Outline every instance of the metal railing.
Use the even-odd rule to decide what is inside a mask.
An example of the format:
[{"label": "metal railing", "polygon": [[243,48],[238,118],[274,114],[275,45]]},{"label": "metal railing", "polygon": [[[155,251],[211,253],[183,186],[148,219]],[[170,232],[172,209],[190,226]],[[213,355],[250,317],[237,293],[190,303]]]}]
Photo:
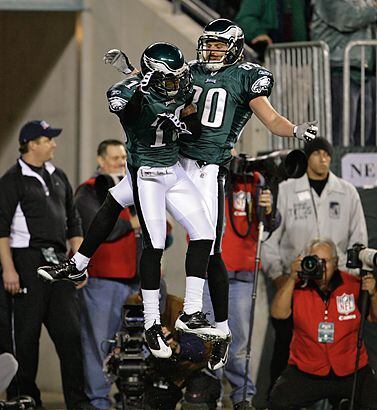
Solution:
[{"label": "metal railing", "polygon": [[[368,81],[375,81],[375,88],[373,97],[375,106],[377,98],[377,40],[359,40],[349,42],[346,47],[344,53],[343,87],[343,145],[348,146],[355,142],[352,137],[350,127],[351,121],[356,121],[351,117],[355,114],[351,110],[351,58],[352,49],[356,47],[360,48],[359,61],[360,59],[360,92],[358,102],[360,109],[360,146],[364,146],[366,141],[366,130],[365,126],[366,122],[366,88],[368,80],[366,74],[367,61],[365,51],[365,47],[374,47],[375,56],[374,69],[374,78]],[[375,119],[368,119],[377,123],[377,110],[374,110]],[[374,139],[377,141],[377,127],[376,127]],[[356,58],[353,53],[352,58]]]},{"label": "metal railing", "polygon": [[[273,72],[276,85],[271,96],[271,101],[276,110],[294,123],[300,123],[308,121],[319,120],[319,135],[324,136],[331,142],[332,138],[331,92],[330,73],[329,49],[325,42],[317,42],[275,43],[266,50],[266,67]],[[298,141],[293,139],[270,138],[270,149],[278,149],[299,147]]]},{"label": "metal railing", "polygon": [[[324,42],[303,42],[274,44],[266,49],[265,66],[272,71],[275,79],[275,86],[271,97],[271,101],[276,110],[296,124],[317,119],[319,123],[319,133],[332,143],[332,121],[329,46]],[[173,0],[173,13],[180,13],[183,7],[204,25],[210,21],[220,17],[218,13],[212,10],[199,0]],[[298,147],[299,143],[296,139],[276,138],[271,135],[269,143],[269,149],[280,149]],[[254,50],[245,44],[245,57],[247,61],[254,61],[257,56]]]}]

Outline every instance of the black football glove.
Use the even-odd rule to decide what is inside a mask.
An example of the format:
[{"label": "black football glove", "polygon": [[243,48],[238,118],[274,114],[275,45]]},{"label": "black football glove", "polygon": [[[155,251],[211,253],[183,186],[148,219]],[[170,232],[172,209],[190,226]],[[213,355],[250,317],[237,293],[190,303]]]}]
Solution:
[{"label": "black football glove", "polygon": [[156,71],[150,71],[144,75],[140,83],[139,88],[140,92],[144,94],[150,94],[148,90],[156,81],[157,79],[160,75],[160,73]]},{"label": "black football glove", "polygon": [[174,114],[170,113],[162,113],[157,115],[157,116],[160,120],[158,122],[159,125],[162,130],[173,130],[177,132],[179,134],[183,134],[192,135],[192,134],[187,128],[186,124],[178,119]]}]

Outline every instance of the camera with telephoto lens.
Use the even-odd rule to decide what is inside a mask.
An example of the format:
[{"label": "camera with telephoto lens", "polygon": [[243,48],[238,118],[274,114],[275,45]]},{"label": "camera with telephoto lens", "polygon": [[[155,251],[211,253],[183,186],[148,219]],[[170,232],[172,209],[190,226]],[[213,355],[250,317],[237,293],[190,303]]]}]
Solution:
[{"label": "camera with telephoto lens", "polygon": [[298,277],[303,280],[318,280],[322,279],[324,273],[326,268],[326,262],[324,259],[320,259],[317,255],[310,255],[304,257],[301,262],[301,268],[302,270],[298,272]]},{"label": "camera with telephoto lens", "polygon": [[373,271],[377,266],[377,249],[368,248],[360,243],[355,243],[352,248],[347,250],[347,259],[346,266],[349,268],[357,268],[362,269],[368,271]]},{"label": "camera with telephoto lens", "polygon": [[258,171],[266,177],[275,177],[281,180],[292,178],[299,178],[305,174],[307,167],[307,158],[304,152],[300,150],[288,150],[275,151],[269,154],[256,157],[250,157],[249,155],[241,153],[233,158],[230,164],[230,171],[231,175],[240,176],[245,176],[252,175],[253,172]]}]

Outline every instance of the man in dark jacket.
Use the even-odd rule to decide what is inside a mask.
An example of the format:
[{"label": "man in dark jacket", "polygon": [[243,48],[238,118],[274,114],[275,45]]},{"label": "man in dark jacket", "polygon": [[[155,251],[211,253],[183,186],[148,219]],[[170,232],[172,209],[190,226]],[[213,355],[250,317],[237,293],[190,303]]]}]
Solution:
[{"label": "man in dark jacket", "polygon": [[52,128],[46,121],[29,121],[21,130],[19,138],[21,158],[0,179],[0,258],[3,271],[0,283],[0,352],[11,352],[17,359],[19,366],[18,373],[7,390],[8,398],[20,394],[32,396],[38,406],[42,406],[40,392],[35,382],[38,367],[39,341],[42,323],[45,325],[55,345],[61,364],[63,390],[66,406],[71,409],[83,408],[87,399],[84,390],[79,322],[79,313],[75,287],[73,283],[66,281],[51,284],[41,281],[37,276],[36,268],[42,264],[57,264],[64,259],[66,252],[66,240],[69,240],[72,250],[76,251],[82,240],[81,222],[73,202],[72,190],[65,173],[50,162],[53,157],[56,146],[55,139],[63,130]]}]

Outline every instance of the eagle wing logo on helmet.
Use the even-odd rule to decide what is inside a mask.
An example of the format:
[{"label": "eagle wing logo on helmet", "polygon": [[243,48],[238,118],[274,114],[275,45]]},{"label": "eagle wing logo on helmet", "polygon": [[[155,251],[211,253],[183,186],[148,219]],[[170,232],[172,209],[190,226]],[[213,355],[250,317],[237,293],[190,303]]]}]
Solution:
[{"label": "eagle wing logo on helmet", "polygon": [[259,94],[263,91],[268,91],[268,88],[270,84],[271,80],[269,77],[265,76],[263,76],[254,82],[251,89],[253,93],[255,93]]}]

